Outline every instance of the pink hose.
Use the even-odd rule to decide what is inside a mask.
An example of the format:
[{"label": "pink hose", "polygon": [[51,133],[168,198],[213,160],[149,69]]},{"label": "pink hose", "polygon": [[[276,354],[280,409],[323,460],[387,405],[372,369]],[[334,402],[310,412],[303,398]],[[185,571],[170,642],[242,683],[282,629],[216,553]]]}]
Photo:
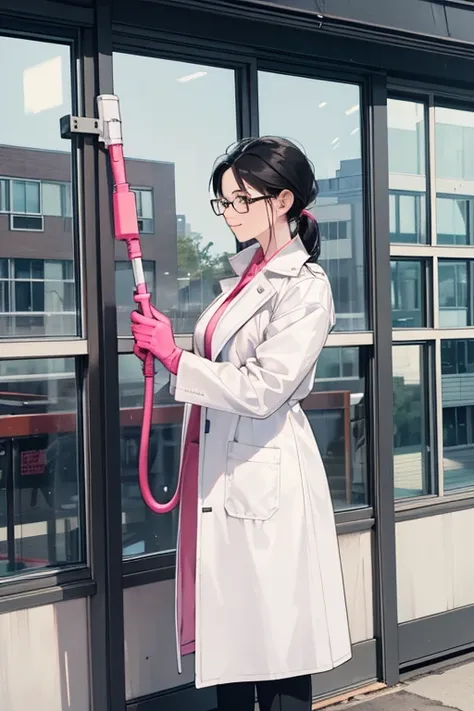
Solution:
[{"label": "pink hose", "polygon": [[[130,189],[126,179],[125,162],[121,143],[108,146],[114,185],[113,204],[115,239],[125,240],[127,245],[129,260],[141,260],[142,254],[140,246],[137,213],[134,193]],[[165,504],[158,503],[150,490],[148,465],[150,436],[152,421],[154,393],[154,358],[151,353],[147,353],[144,363],[143,369],[145,381],[144,386],[144,400],[138,465],[139,485],[142,497],[146,505],[155,513],[165,514],[173,510],[179,504],[181,488],[181,466],[179,472],[177,489],[169,502]],[[135,300],[139,303],[143,316],[152,317],[150,299],[150,294],[144,281],[136,284]]]}]

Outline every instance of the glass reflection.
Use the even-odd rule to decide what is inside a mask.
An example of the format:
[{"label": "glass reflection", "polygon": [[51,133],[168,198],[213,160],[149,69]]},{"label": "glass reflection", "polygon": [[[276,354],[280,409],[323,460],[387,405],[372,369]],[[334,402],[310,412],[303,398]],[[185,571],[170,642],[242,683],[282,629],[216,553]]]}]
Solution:
[{"label": "glass reflection", "polygon": [[427,412],[428,385],[426,381],[426,354],[423,345],[395,345],[393,349],[393,407],[394,429],[394,494],[396,499],[425,495],[433,492],[431,478],[429,428]]},{"label": "glass reflection", "polygon": [[392,260],[391,269],[392,324],[394,328],[418,328],[426,325],[425,310],[423,304],[424,290],[422,280],[422,263],[418,261],[398,260]]},{"label": "glass reflection", "polygon": [[443,443],[443,455],[444,487],[445,491],[474,486],[474,397],[473,393],[474,377],[474,340],[466,340],[444,340],[441,344],[442,370]]},{"label": "glass reflection", "polygon": [[[235,253],[235,241],[230,231],[212,212],[209,205],[208,183],[214,161],[236,138],[235,76],[231,70],[154,58],[116,53],[114,57],[114,83],[121,100],[128,179],[135,193],[144,257],[155,277],[155,299],[157,306],[171,318],[177,333],[191,333],[198,317],[219,291],[219,280],[232,274],[226,255]],[[128,313],[122,318],[119,313],[118,335],[129,335]],[[125,245],[116,244],[117,261],[126,261]]]},{"label": "glass reflection", "polygon": [[425,108],[423,104],[401,100],[389,99],[387,106],[389,152],[390,227],[390,238],[392,242],[413,243],[426,243],[426,166],[425,143]]},{"label": "glass reflection", "polygon": [[[320,357],[313,392],[304,402],[303,406],[318,443],[327,474],[334,507],[337,511],[368,504],[367,474],[366,409],[367,359],[364,348],[326,348]],[[126,354],[119,357],[121,424],[121,471],[123,556],[129,557],[174,551],[176,542],[178,510],[164,515],[154,515],[143,503],[138,483],[138,456],[143,394],[143,378],[139,361],[135,356]],[[183,406],[175,402],[169,393],[169,377],[166,370],[157,363],[153,422],[150,451],[150,485],[155,498],[162,503],[169,501],[176,488],[178,476]]]},{"label": "glass reflection", "polygon": [[[140,361],[133,354],[119,356],[119,380],[121,437],[120,442],[121,462],[123,557],[132,557],[146,554],[171,551],[175,550],[178,518],[178,509],[163,515],[157,515],[151,512],[143,502],[138,483],[138,458],[143,400],[143,375]],[[149,479],[152,492],[157,501],[164,503],[170,500],[176,488],[178,477],[183,406],[176,403],[169,393],[169,373],[156,361],[155,391],[153,421],[150,442],[150,458]]]},{"label": "glass reflection", "polygon": [[74,360],[66,358],[0,361],[0,575],[10,575],[28,570],[84,563],[84,537],[82,487],[79,482],[77,407],[77,386]]},{"label": "glass reflection", "polygon": [[2,256],[0,268],[0,338],[30,338],[75,336],[79,334],[74,266],[74,240],[72,214],[72,176],[69,144],[59,136],[59,117],[71,113],[70,56],[68,47],[59,45],[6,37],[0,37],[0,63],[10,70],[4,75],[3,94],[8,110],[0,113],[0,240],[2,244]]},{"label": "glass reflection", "polygon": [[470,260],[459,261],[455,260],[439,260],[439,323],[442,328],[461,328],[474,325],[473,316],[473,293],[474,261]]},{"label": "glass reflection", "polygon": [[[320,191],[314,211],[320,225],[322,244],[320,263],[327,272],[332,285],[337,315],[336,330],[343,331],[363,330],[367,328],[367,316],[365,294],[365,260],[361,145],[360,128],[360,91],[359,86],[263,72],[259,72],[259,114],[261,134],[283,135],[301,144],[314,164]],[[289,96],[298,96],[298,111],[294,111],[294,105],[287,100]]]},{"label": "glass reflection", "polygon": [[474,148],[474,112],[468,111],[436,107],[435,112],[436,160],[437,220],[438,243],[442,244],[457,245],[474,245],[473,224],[474,170],[472,163],[472,156]]},{"label": "glass reflection", "polygon": [[313,393],[304,401],[304,408],[318,444],[328,478],[334,509],[339,510],[368,505],[367,476],[367,414],[366,379],[367,357],[363,348],[325,348],[319,359]]}]

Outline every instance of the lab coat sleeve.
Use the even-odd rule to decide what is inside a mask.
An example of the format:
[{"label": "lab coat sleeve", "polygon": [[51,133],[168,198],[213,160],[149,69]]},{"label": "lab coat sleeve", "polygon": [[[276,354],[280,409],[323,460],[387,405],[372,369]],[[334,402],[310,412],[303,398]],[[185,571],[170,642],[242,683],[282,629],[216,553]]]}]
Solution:
[{"label": "lab coat sleeve", "polygon": [[313,367],[326,341],[329,332],[334,324],[334,310],[330,285],[326,278],[310,276],[290,287],[275,309],[270,322],[266,329],[263,342],[256,347],[255,354],[239,367],[227,362],[213,362],[190,352],[183,352],[174,386],[174,396],[177,401],[190,403],[243,416],[263,419],[271,415],[287,402]]}]

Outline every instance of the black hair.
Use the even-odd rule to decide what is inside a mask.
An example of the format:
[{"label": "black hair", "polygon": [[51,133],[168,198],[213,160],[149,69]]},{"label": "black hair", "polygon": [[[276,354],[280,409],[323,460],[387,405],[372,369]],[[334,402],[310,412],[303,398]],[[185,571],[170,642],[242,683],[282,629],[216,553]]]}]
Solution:
[{"label": "black hair", "polygon": [[210,183],[216,197],[223,197],[221,185],[223,175],[230,167],[240,188],[245,190],[244,182],[262,194],[276,197],[285,189],[291,191],[294,197],[294,202],[287,214],[289,223],[294,222],[296,226],[292,232],[292,236],[299,235],[309,255],[308,262],[316,262],[320,254],[320,233],[317,221],[302,212],[315,201],[318,193],[318,186],[315,178],[313,166],[303,151],[295,144],[287,139],[270,136],[265,136],[260,138],[244,139],[232,145],[214,166]]}]

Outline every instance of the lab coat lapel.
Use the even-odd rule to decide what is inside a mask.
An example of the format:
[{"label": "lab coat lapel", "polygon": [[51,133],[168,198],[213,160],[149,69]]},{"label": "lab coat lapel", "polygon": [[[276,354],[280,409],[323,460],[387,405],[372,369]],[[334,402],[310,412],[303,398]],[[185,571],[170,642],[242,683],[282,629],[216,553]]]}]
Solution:
[{"label": "lab coat lapel", "polygon": [[265,275],[263,271],[258,273],[228,305],[218,322],[212,340],[212,360],[216,360],[222,350],[226,344],[240,329],[243,325],[251,319],[254,315],[274,294],[275,290]]}]

